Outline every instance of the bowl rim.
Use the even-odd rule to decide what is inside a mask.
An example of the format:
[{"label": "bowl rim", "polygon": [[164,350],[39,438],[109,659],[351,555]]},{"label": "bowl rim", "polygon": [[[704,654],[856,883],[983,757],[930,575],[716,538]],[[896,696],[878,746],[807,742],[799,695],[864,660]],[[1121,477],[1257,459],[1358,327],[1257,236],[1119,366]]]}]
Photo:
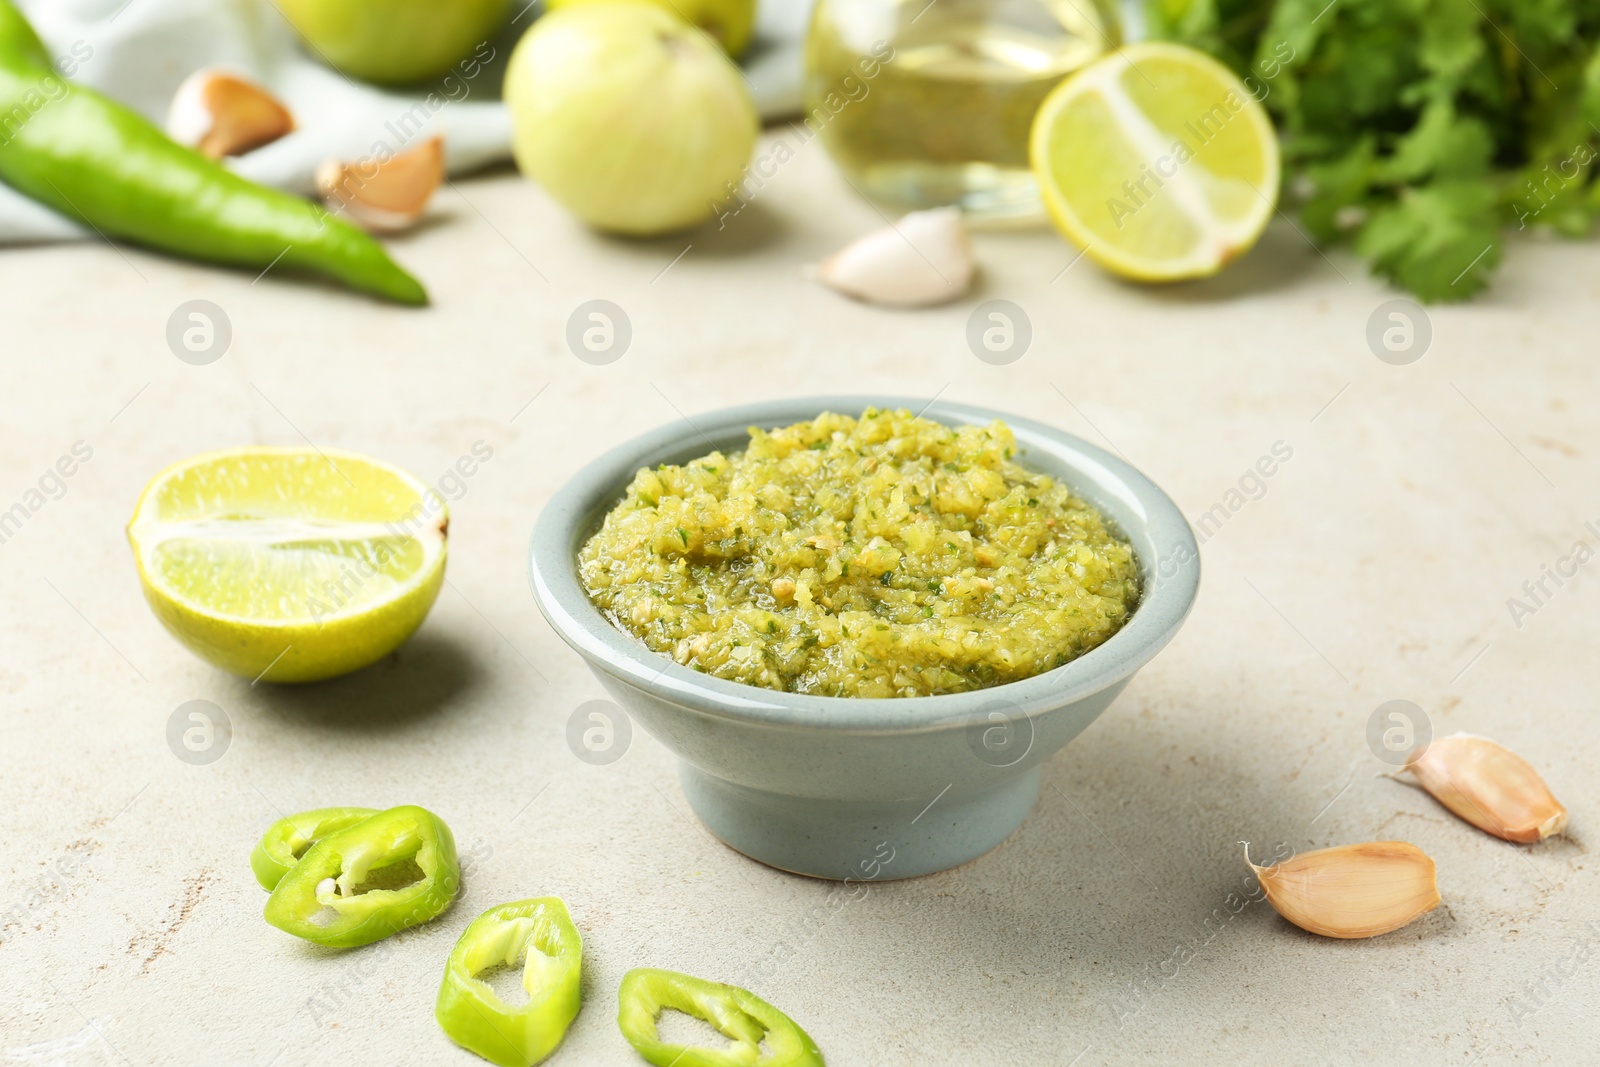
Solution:
[{"label": "bowl rim", "polygon": [[[682,418],[623,442],[581,468],[547,502],[534,525],[529,548],[529,579],[535,601],[555,631],[595,669],[664,700],[715,716],[774,725],[860,732],[918,732],[972,724],[1000,711],[1009,718],[1058,709],[1125,681],[1173,638],[1194,605],[1200,578],[1200,556],[1193,532],[1178,506],[1146,476],[1124,460],[1076,436],[1035,420],[963,403],[900,396],[863,394],[812,396],[742,404]],[[1091,500],[1134,544],[1144,578],[1140,604],[1122,628],[1095,649],[1051,671],[980,690],[928,696],[865,698],[796,694],[725,680],[680,664],[613,625],[590,599],[576,575],[578,541],[621,497],[636,472],[664,454],[729,447],[729,438],[753,426],[773,428],[811,419],[826,411],[858,416],[866,408],[906,409],[948,424],[986,425],[1001,419],[1016,433],[1020,456],[1031,448],[1049,452],[1073,472],[1073,489]]]}]

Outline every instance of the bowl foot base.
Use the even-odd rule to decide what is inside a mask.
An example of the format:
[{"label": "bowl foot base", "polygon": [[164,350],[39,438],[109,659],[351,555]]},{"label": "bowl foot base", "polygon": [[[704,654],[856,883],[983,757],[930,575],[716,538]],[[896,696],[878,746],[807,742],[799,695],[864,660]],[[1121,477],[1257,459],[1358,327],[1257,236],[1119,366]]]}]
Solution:
[{"label": "bowl foot base", "polygon": [[870,802],[828,800],[776,794],[733,784],[681,761],[680,778],[687,799],[701,821],[729,847],[772,867],[817,878],[858,881],[879,881],[918,876],[953,868],[995,848],[1020,826],[1032,808],[1040,789],[1041,769],[1038,765],[994,786],[958,793],[953,788],[921,800]]}]

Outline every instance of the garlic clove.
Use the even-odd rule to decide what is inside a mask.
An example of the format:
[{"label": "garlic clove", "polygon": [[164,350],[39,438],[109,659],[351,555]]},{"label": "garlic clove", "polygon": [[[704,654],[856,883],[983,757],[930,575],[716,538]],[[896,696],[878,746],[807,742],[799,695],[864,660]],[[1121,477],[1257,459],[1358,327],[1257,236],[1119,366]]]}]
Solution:
[{"label": "garlic clove", "polygon": [[211,68],[195,72],[180,85],[171,103],[166,125],[167,133],[177,142],[196,148],[209,158],[216,159],[241,154],[276,140],[296,129],[292,115],[279,101],[259,85],[222,70]]},{"label": "garlic clove", "polygon": [[1569,816],[1534,768],[1520,757],[1488,738],[1462,733],[1433,741],[1414,752],[1406,766],[1430,794],[1460,818],[1491,834],[1512,842],[1532,843],[1565,830]]},{"label": "garlic clove", "polygon": [[445,178],[445,159],[442,136],[436,135],[421,144],[385,159],[346,164],[336,160],[327,161],[317,169],[314,178],[318,191],[326,203],[337,211],[344,211],[366,229],[377,232],[394,232],[408,228],[421,218],[432,195]]},{"label": "garlic clove", "polygon": [[960,209],[952,207],[909,213],[897,223],[871,233],[850,244],[815,266],[816,278],[838,291],[866,302],[896,307],[916,307],[942,304],[958,298],[969,290],[975,271],[970,241]]},{"label": "garlic clove", "polygon": [[1440,902],[1433,861],[1417,847],[1406,842],[1388,841],[1341,846],[1299,854],[1269,868],[1250,864],[1246,843],[1246,862],[1257,875],[1268,901],[1285,919],[1307,931],[1324,936],[1349,939],[1370,937],[1394,931],[1435,908]]}]

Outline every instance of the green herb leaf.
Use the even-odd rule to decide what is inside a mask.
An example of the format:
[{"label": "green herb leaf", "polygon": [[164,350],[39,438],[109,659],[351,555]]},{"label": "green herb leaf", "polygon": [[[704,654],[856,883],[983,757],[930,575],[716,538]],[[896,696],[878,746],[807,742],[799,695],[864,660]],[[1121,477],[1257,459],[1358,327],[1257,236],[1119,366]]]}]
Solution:
[{"label": "green herb leaf", "polygon": [[1415,190],[1391,206],[1375,211],[1361,230],[1356,243],[1357,250],[1372,260],[1372,271],[1393,281],[1427,301],[1464,300],[1483,288],[1500,257],[1499,214],[1493,189],[1479,182],[1439,183]]},{"label": "green herb leaf", "polygon": [[1502,231],[1540,226],[1573,236],[1587,235],[1600,208],[1600,35],[1600,4],[1588,0],[1212,0],[1145,0],[1151,33],[1205,50],[1232,66],[1273,115],[1280,129],[1287,190],[1309,236],[1325,246],[1350,241],[1375,273],[1429,301],[1462,300],[1483,289],[1502,254]]}]

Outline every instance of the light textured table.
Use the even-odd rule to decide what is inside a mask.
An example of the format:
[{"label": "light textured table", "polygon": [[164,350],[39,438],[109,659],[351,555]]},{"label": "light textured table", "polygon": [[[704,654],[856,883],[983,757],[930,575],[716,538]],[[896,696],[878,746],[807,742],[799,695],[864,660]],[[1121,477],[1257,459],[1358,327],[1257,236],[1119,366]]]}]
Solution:
[{"label": "light textured table", "polygon": [[[1596,577],[1587,566],[1518,627],[1506,605],[1600,521],[1595,332],[1600,252],[1593,244],[1516,243],[1492,293],[1468,306],[1431,309],[1432,349],[1413,366],[1380,363],[1364,340],[1369,315],[1392,294],[1344,255],[1325,260],[1281,220],[1252,255],[1216,281],[1155,291],[1116,283],[1048,232],[980,235],[981,286],[956,306],[914,314],[873,310],[800,280],[800,267],[882,220],[843,186],[815,144],[801,150],[727,228],[642,245],[592,236],[511,173],[463,183],[440,194],[434,222],[394,246],[432,288],[432,310],[403,311],[309,284],[221,272],[100,245],[0,252],[7,387],[0,405],[1,511],[82,440],[94,455],[1,546],[0,791],[7,831],[0,843],[0,1063],[473,1063],[441,1036],[430,1015],[444,956],[468,919],[493,903],[552,892],[567,899],[586,938],[586,1006],[552,1064],[631,1062],[614,1024],[616,983],[629,967],[652,964],[719,978],[764,972],[757,989],[808,1027],[836,1067],[958,1063],[1575,1063],[1600,1057],[1600,894],[1587,848],[1596,820]],[[1118,450],[1166,488],[1194,521],[1210,511],[1201,599],[1187,627],[1096,724],[1048,765],[1037,811],[1003,847],[962,869],[843,896],[836,886],[767,870],[716,843],[689,815],[667,752],[640,731],[620,762],[590,767],[567,748],[568,715],[603,691],[545,624],[529,596],[524,555],[531,523],[554,488],[597,453],[643,429],[736,401],[853,390],[951,396],[1048,421]],[[148,477],[206,448],[307,441],[380,455],[434,481],[481,441],[494,451],[452,503],[450,581],[422,631],[390,659],[353,677],[309,688],[253,687],[198,662],[165,633],[144,605],[122,529]],[[277,814],[333,803],[422,803],[448,819],[470,864],[463,896],[442,920],[367,950],[319,951],[265,925],[246,855]],[[1414,841],[1436,859],[1444,904],[1424,921],[1373,942],[1335,942],[1300,933],[1259,903],[1232,910],[1247,886],[1241,839],[1263,853],[1393,837]],[[1572,834],[1541,847],[1511,847],[1458,822],[1368,751],[1368,717],[1388,699],[1414,700],[1439,732],[1490,733],[1534,762],[1572,810]],[[196,297],[221,305],[234,328],[230,352],[208,367],[180,363],[164,341],[172,309]],[[635,335],[620,362],[589,367],[565,347],[568,314],[596,297],[625,308]],[[1020,362],[986,366],[964,340],[971,309],[997,297],[1025,308],[1035,337]],[[232,746],[210,766],[178,760],[165,739],[173,709],[194,698],[216,702],[232,719]],[[1230,492],[1277,442],[1293,452],[1254,498]]]}]

